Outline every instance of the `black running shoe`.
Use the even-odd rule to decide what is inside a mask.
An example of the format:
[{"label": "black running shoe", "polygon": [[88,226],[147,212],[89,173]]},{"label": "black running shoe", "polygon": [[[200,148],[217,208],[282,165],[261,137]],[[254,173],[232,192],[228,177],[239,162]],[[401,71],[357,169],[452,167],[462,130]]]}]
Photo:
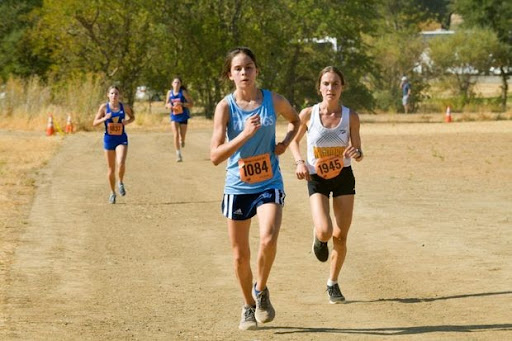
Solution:
[{"label": "black running shoe", "polygon": [[313,252],[318,260],[322,262],[326,262],[327,261],[329,257],[329,253],[328,244],[327,242],[321,242],[321,241],[317,239],[316,234],[314,229],[313,232],[314,235],[312,248]]},{"label": "black running shoe", "polygon": [[341,292],[338,283],[337,283],[332,286],[327,285],[327,291],[329,298],[329,303],[334,304],[336,304],[341,303],[345,301],[345,298]]}]

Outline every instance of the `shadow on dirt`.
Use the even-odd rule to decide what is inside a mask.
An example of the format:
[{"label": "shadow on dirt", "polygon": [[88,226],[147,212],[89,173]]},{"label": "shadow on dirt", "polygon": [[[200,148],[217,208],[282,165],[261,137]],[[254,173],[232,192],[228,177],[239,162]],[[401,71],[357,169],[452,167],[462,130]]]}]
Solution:
[{"label": "shadow on dirt", "polygon": [[[291,327],[263,327],[260,329],[276,330],[274,334],[318,333],[339,334],[356,334],[379,335],[405,335],[444,332],[466,333],[470,332],[490,330],[501,331],[505,331],[512,330],[512,324],[484,324],[462,325],[445,325],[423,326],[401,327],[365,328],[313,328]],[[404,303],[417,303],[437,301],[475,297],[491,296],[498,295],[511,295],[512,291],[503,291],[499,292],[479,293],[438,297],[434,298],[392,298],[363,301],[348,301],[344,304],[363,303],[395,302]]]},{"label": "shadow on dirt", "polygon": [[345,304],[362,303],[387,302],[412,303],[432,302],[435,301],[455,299],[474,297],[492,296],[499,295],[505,295],[512,294],[512,291],[502,291],[500,292],[479,293],[473,294],[466,294],[460,295],[446,296],[431,298],[386,298],[375,300],[371,300],[363,301],[365,300],[357,301],[358,300],[350,301],[346,301]]},{"label": "shadow on dirt", "polygon": [[356,334],[379,335],[406,335],[430,333],[443,332],[460,332],[464,333],[487,330],[505,331],[512,330],[512,324],[485,324],[481,325],[448,325],[426,326],[404,327],[374,328],[311,328],[289,327],[263,327],[260,329],[274,329],[278,330],[282,329],[285,331],[276,331],[275,334],[319,333],[342,334]]}]

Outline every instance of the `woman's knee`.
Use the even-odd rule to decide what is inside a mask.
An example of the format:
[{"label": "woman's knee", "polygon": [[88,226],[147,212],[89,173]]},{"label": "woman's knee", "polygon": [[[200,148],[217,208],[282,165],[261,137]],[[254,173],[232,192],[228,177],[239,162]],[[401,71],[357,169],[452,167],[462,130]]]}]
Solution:
[{"label": "woman's knee", "polygon": [[260,238],[260,248],[265,249],[272,249],[277,247],[277,234],[275,233],[270,233],[268,234],[262,235]]},{"label": "woman's knee", "polygon": [[347,242],[347,236],[345,235],[339,235],[337,236],[333,236],[333,241],[334,245],[338,245],[338,246],[346,248]]},{"label": "woman's knee", "polygon": [[242,252],[236,252],[236,250],[233,254],[233,262],[235,267],[238,268],[248,266],[249,263],[250,265],[250,256],[248,253]]},{"label": "woman's knee", "polygon": [[333,228],[331,223],[329,222],[325,222],[323,223],[316,223],[315,226],[316,234],[319,239],[323,241],[327,241],[328,240],[332,237],[333,232]]}]

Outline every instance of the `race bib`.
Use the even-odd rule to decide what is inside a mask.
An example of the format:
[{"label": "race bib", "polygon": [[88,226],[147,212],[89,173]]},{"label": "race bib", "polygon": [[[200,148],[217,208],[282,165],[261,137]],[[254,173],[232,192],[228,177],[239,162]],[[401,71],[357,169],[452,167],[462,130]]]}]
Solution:
[{"label": "race bib", "polygon": [[174,114],[177,115],[182,114],[183,112],[183,107],[181,102],[180,99],[173,99],[172,102],[173,102],[173,106],[172,109]]},{"label": "race bib", "polygon": [[325,179],[331,179],[339,175],[343,167],[343,158],[339,156],[330,156],[317,159],[315,167],[317,175]]},{"label": "race bib", "polygon": [[238,162],[239,169],[240,175],[242,181],[250,184],[255,183],[261,182],[272,178],[273,174],[270,159],[270,154],[266,153],[268,154],[263,154],[252,157],[241,159]]},{"label": "race bib", "polygon": [[122,135],[123,131],[123,124],[121,123],[108,123],[107,126],[107,131],[109,135]]}]

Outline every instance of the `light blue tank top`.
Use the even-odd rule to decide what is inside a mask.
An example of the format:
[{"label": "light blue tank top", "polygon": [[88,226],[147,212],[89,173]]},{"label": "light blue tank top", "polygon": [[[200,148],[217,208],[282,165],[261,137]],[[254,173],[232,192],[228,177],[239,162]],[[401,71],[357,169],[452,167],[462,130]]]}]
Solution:
[{"label": "light blue tank top", "polygon": [[[250,194],[259,193],[269,189],[278,189],[284,191],[282,177],[279,165],[279,160],[275,154],[276,122],[277,119],[275,114],[271,91],[261,89],[263,97],[261,106],[251,111],[246,111],[242,109],[237,105],[233,94],[228,95],[224,98],[228,103],[230,107],[230,117],[227,128],[227,134],[228,140],[232,140],[243,131],[245,124],[247,118],[256,114],[260,115],[261,126],[257,132],[227,160],[227,171],[224,194]],[[239,164],[240,159],[269,153],[273,176],[270,179],[250,184],[241,180]]]}]

